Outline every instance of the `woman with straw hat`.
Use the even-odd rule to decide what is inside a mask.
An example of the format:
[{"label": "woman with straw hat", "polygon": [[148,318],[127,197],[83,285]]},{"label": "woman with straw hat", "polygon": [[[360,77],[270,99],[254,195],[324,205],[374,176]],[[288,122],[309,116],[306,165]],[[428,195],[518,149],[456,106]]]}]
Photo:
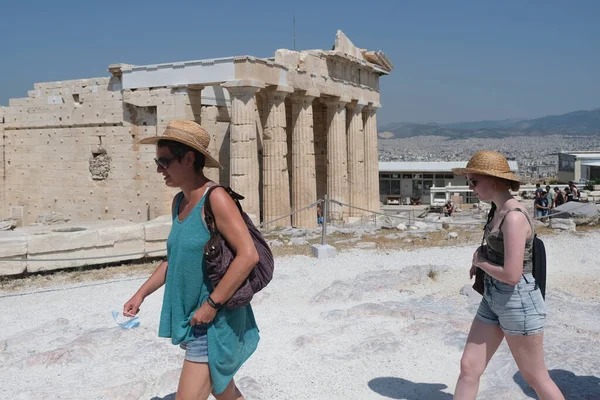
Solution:
[{"label": "woman with straw hat", "polygon": [[534,227],[529,216],[520,203],[511,195],[510,190],[519,191],[519,179],[511,172],[506,158],[495,151],[479,151],[473,155],[465,168],[452,169],[456,175],[466,175],[469,186],[480,200],[492,200],[492,206],[484,231],[484,239],[486,243],[475,251],[470,272],[471,279],[480,269],[484,274],[484,290],[483,297],[471,327],[461,361],[461,369],[454,395],[455,399],[476,399],[480,378],[494,353],[505,337],[512,354],[523,377],[536,392],[540,399],[565,399],[549,375],[544,360],[543,331],[546,314],[545,303],[532,275],[533,264],[532,260]]},{"label": "woman with straw hat", "polygon": [[212,287],[203,266],[204,246],[210,236],[204,220],[203,206],[208,188],[214,184],[202,173],[205,167],[219,168],[221,164],[207,151],[210,138],[207,132],[195,122],[174,120],[170,122],[162,135],[143,139],[140,144],[156,144],[156,158],[157,172],[163,175],[166,186],[182,190],[173,198],[172,209],[173,222],[167,242],[167,258],[124,306],[124,315],[136,315],[144,299],[165,284],[158,336],[171,338],[171,342],[185,350],[185,357],[177,391],[176,399],[207,399],[211,391],[218,400],[244,399],[233,379],[233,375],[255,350],[259,340],[258,329],[250,305],[233,309],[222,307],[246,279],[258,260],[257,250],[239,211],[229,194],[220,187],[211,192],[210,203],[215,217],[217,228],[234,250],[236,255],[227,272],[216,287]]}]

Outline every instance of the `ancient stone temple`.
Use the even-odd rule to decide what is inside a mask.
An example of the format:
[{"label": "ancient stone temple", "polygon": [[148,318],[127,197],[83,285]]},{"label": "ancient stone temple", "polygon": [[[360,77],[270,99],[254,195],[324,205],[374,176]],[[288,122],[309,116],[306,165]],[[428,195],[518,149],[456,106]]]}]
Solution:
[{"label": "ancient stone temple", "polygon": [[[136,144],[139,140],[162,131],[170,119],[186,119],[198,121],[211,135],[211,151],[223,166],[223,170],[207,169],[207,176],[245,196],[243,206],[255,221],[270,221],[311,204],[324,196],[370,210],[379,209],[377,137],[376,116],[380,106],[379,77],[390,73],[394,67],[381,51],[368,51],[357,47],[339,30],[332,50],[277,50],[271,59],[246,56],[142,66],[111,64],[109,77],[35,84],[26,98],[11,99],[8,107],[0,107],[0,218],[17,217],[28,225],[41,215],[56,212],[73,221],[116,219],[142,221],[169,214],[173,191],[165,187],[153,161],[155,148]],[[311,228],[317,226],[316,207],[272,223],[269,227],[288,226]],[[328,216],[339,220],[359,216],[361,211],[332,204]]]}]

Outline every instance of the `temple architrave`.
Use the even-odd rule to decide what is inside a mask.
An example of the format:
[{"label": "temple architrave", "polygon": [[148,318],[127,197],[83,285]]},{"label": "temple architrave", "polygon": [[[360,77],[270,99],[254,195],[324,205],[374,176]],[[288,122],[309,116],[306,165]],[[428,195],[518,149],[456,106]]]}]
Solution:
[{"label": "temple architrave", "polygon": [[[381,51],[368,51],[357,47],[339,30],[332,50],[277,50],[271,59],[246,56],[142,66],[111,64],[108,77],[35,84],[26,98],[10,99],[8,107],[0,107],[0,218],[21,218],[24,225],[32,224],[40,215],[55,212],[74,222],[117,219],[139,222],[169,214],[174,191],[165,186],[153,160],[155,153],[153,146],[137,145],[140,139],[162,132],[170,119],[196,120],[211,134],[210,150],[223,165],[223,169],[206,169],[207,176],[245,196],[242,205],[255,222],[270,221],[311,204],[326,194],[331,198],[369,210],[379,210],[378,156],[376,115],[380,105],[379,77],[390,73],[394,67]],[[317,226],[316,207],[270,224],[270,228],[288,226],[312,228]],[[328,216],[338,221],[360,216],[360,211],[331,203]]]}]

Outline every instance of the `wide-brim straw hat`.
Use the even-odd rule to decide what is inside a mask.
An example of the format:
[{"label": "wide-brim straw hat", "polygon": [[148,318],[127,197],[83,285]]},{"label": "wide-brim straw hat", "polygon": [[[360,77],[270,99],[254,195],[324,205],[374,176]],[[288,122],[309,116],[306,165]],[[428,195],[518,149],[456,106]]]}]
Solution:
[{"label": "wide-brim straw hat", "polygon": [[451,168],[455,175],[463,176],[469,173],[474,174],[491,176],[507,180],[509,181],[520,182],[520,179],[510,170],[509,163],[503,155],[494,151],[485,150],[477,152],[472,156],[467,165],[466,168]]},{"label": "wide-brim straw hat", "polygon": [[197,150],[205,156],[205,168],[222,168],[219,162],[208,152],[208,148],[210,141],[210,136],[207,131],[194,121],[180,120],[171,120],[168,124],[162,135],[155,136],[143,139],[138,143],[143,144],[156,144],[161,140],[169,140],[179,142],[191,147]]}]

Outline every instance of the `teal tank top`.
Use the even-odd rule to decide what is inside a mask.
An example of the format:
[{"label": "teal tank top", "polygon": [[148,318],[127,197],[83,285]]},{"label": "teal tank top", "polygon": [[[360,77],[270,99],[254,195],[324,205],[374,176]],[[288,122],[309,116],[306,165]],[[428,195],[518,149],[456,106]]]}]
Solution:
[{"label": "teal tank top", "polygon": [[[167,240],[167,251],[168,265],[158,335],[162,337],[171,338],[172,343],[176,345],[194,339],[193,330],[189,323],[194,313],[207,299],[213,288],[205,272],[204,255],[204,246],[210,236],[202,217],[205,196],[201,199],[191,212],[183,221],[179,221],[178,212],[183,196],[181,191],[176,197],[176,204],[174,209],[172,227]],[[259,341],[259,332],[251,306],[247,305],[233,310],[225,308],[218,311],[214,320],[208,327],[208,355],[211,378],[215,393],[219,394],[223,392],[237,371],[256,349]]]}]

